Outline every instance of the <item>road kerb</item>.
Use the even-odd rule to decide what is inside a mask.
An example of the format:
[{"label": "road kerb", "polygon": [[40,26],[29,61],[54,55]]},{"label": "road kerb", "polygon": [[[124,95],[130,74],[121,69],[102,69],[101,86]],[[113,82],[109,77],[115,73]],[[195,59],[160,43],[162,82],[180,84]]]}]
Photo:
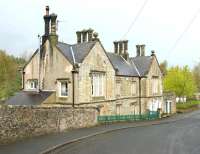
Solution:
[{"label": "road kerb", "polygon": [[132,128],[141,127],[147,126],[156,125],[166,124],[178,121],[184,119],[184,116],[183,118],[177,119],[174,120],[170,119],[167,121],[160,120],[148,122],[141,124],[137,124],[133,126],[122,127],[108,130],[103,131],[99,131],[99,132],[88,135],[78,138],[62,143],[49,148],[39,153],[42,154],[47,154],[51,153],[56,150],[69,144],[70,144],[81,141],[85,139],[99,135],[108,133],[120,130]]}]

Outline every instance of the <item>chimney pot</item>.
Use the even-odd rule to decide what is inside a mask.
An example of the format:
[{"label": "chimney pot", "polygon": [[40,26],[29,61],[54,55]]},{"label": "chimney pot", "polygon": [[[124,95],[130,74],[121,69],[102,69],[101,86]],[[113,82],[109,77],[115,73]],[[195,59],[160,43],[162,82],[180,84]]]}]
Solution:
[{"label": "chimney pot", "polygon": [[56,24],[57,15],[53,13],[51,15],[51,34],[56,34],[56,26],[57,22]]},{"label": "chimney pot", "polygon": [[46,16],[49,16],[49,6],[46,6]]},{"label": "chimney pot", "polygon": [[123,42],[121,41],[117,42],[119,43],[119,55],[121,55],[123,51]]},{"label": "chimney pot", "polygon": [[87,32],[88,34],[88,41],[92,41],[93,33],[94,30],[90,28],[89,28]]},{"label": "chimney pot", "polygon": [[153,49],[151,52],[151,56],[155,56],[155,51]]},{"label": "chimney pot", "polygon": [[87,30],[83,29],[85,30],[82,30],[81,34],[82,32],[82,42],[86,42],[87,40]]},{"label": "chimney pot", "polygon": [[124,48],[124,53],[127,53],[128,49],[128,40],[123,40]]},{"label": "chimney pot", "polygon": [[44,24],[45,22],[44,27],[45,25],[44,30],[45,31],[43,36],[42,37],[42,45],[44,43],[49,35],[50,27],[50,19],[51,17],[49,15],[49,6],[46,6],[46,15],[44,15]]},{"label": "chimney pot", "polygon": [[112,42],[114,43],[114,51],[117,55],[118,53],[118,42],[116,41]]},{"label": "chimney pot", "polygon": [[77,43],[81,43],[81,32],[79,31],[76,32],[77,36]]},{"label": "chimney pot", "polygon": [[143,45],[145,44],[141,45],[141,56],[145,56],[145,45]]},{"label": "chimney pot", "polygon": [[141,56],[141,52],[140,49],[141,51],[140,45],[136,45],[136,52],[137,56]]},{"label": "chimney pot", "polygon": [[94,41],[98,41],[99,40],[98,35],[98,33],[96,32],[94,32],[93,35],[94,38],[93,39]]}]

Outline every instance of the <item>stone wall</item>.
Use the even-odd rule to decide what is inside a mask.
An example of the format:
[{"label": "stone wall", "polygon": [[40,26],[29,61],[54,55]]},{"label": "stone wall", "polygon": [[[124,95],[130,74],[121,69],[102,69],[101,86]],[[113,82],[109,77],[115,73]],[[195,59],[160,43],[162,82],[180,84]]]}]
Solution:
[{"label": "stone wall", "polygon": [[56,107],[23,107],[17,106],[13,107],[9,106],[0,106],[0,144],[3,144],[15,141],[16,140],[25,138],[29,137],[42,135],[55,132],[61,132],[70,129],[87,127],[97,125],[97,110],[94,108],[78,108]]}]

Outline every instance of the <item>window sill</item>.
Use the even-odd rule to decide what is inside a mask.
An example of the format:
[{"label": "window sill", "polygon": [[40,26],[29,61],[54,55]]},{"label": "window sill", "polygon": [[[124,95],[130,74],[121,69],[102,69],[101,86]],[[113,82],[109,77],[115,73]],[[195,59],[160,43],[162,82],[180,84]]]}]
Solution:
[{"label": "window sill", "polygon": [[105,100],[105,96],[92,96],[92,100]]},{"label": "window sill", "polygon": [[38,89],[24,89],[24,91],[38,91]]},{"label": "window sill", "polygon": [[57,96],[60,98],[68,98],[68,96]]}]

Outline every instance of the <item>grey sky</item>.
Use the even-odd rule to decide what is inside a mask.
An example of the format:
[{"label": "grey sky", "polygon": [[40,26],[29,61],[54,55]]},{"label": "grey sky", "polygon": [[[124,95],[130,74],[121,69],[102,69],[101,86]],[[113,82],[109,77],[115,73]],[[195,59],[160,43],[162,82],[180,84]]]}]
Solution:
[{"label": "grey sky", "polygon": [[[125,0],[121,1],[113,0],[75,0],[71,1],[63,0],[8,0],[0,2],[0,28],[0,48],[7,50],[10,54],[19,55],[27,50],[32,51],[36,49],[38,45],[37,34],[43,34],[44,29],[43,20],[44,10],[46,5],[50,5],[50,12],[55,12],[58,16],[58,20],[65,21],[59,23],[58,32],[59,36],[59,40],[69,43],[76,43],[76,38],[75,31],[91,27],[99,33],[99,37],[107,51],[113,51],[113,41],[122,39],[122,37],[135,17],[145,0]],[[200,60],[200,12],[197,11],[200,9],[200,0],[149,0],[146,5],[143,11],[131,30],[126,37],[129,41],[129,52],[131,56],[135,56],[135,45],[139,43],[146,44],[146,54],[150,54],[150,50],[155,50],[158,57],[159,61],[167,60],[170,65],[187,65],[192,66]],[[195,14],[197,15],[190,27],[179,41],[176,47],[172,51],[173,45],[193,18]]]}]

